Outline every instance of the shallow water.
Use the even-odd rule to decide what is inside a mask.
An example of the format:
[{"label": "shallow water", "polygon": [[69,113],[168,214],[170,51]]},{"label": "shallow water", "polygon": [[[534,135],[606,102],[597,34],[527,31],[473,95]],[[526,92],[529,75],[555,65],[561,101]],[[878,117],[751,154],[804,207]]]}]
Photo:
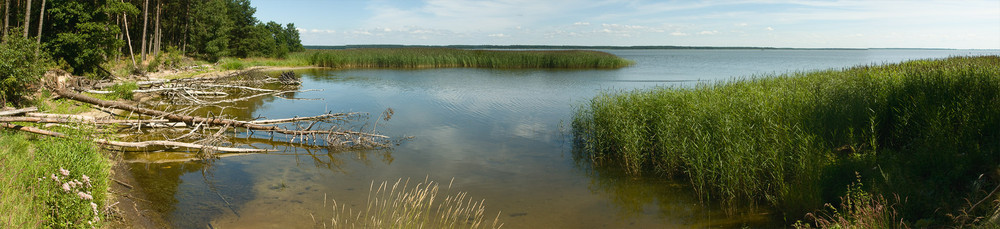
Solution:
[{"label": "shallow water", "polygon": [[498,215],[505,228],[640,228],[735,227],[742,225],[768,225],[771,220],[766,209],[749,210],[733,217],[699,201],[686,183],[661,179],[628,177],[608,168],[594,167],[574,154],[570,126],[574,109],[601,91],[670,86],[686,86],[759,74],[829,69],[914,59],[966,55],[999,54],[993,51],[932,50],[610,50],[614,54],[637,61],[635,66],[617,70],[539,70],[429,69],[299,70],[303,80],[302,89],[324,89],[320,91],[295,93],[293,97],[313,100],[260,99],[239,104],[244,110],[228,109],[232,116],[277,118],[316,115],[326,112],[366,112],[372,115],[364,128],[372,128],[377,115],[389,107],[395,111],[390,121],[378,121],[377,131],[396,138],[414,136],[389,150],[332,152],[321,149],[298,148],[261,140],[238,143],[281,150],[274,153],[229,156],[207,161],[184,161],[188,154],[175,152],[137,153],[128,154],[132,171],[157,211],[166,215],[176,228],[201,228],[322,227],[331,223],[333,200],[363,210],[371,184],[409,178],[412,185],[426,179],[447,185],[453,178],[452,188],[444,193],[466,192],[474,200],[485,199],[488,220]]}]

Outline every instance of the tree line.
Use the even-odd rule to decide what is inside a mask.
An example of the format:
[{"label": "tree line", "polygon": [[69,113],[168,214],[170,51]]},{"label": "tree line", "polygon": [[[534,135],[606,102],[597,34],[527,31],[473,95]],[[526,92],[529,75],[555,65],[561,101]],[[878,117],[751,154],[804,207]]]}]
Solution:
[{"label": "tree line", "polygon": [[254,15],[256,9],[250,6],[250,0],[2,0],[2,26],[4,47],[13,48],[9,43],[21,44],[25,42],[7,42],[14,39],[30,40],[38,44],[34,51],[36,55],[46,55],[58,65],[76,74],[110,75],[109,71],[100,65],[110,60],[124,57],[139,65],[166,50],[177,50],[186,55],[214,62],[222,57],[285,57],[288,52],[303,51],[298,32],[292,23],[283,25],[273,21],[261,22]]}]

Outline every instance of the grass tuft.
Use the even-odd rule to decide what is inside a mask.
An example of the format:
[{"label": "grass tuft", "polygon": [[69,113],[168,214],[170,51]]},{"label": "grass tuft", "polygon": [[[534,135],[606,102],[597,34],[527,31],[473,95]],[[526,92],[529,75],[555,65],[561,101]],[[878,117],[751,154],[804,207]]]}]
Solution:
[{"label": "grass tuft", "polygon": [[[339,204],[333,199],[332,207],[334,214],[329,223],[325,222],[314,222],[318,225],[335,228],[500,228],[503,224],[499,222],[499,211],[496,217],[491,220],[485,217],[485,200],[475,201],[464,192],[446,196],[442,200],[438,195],[440,190],[439,184],[432,181],[425,181],[417,184],[411,188],[409,179],[400,179],[391,185],[385,181],[375,187],[374,180],[370,188],[368,200],[364,209],[354,209],[345,204]],[[324,205],[327,203],[324,197]]]}]

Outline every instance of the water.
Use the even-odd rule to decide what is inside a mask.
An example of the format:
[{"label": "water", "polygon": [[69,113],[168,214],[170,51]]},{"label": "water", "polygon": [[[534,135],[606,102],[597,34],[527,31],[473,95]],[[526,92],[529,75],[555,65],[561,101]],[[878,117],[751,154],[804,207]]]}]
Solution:
[{"label": "water", "polygon": [[[663,86],[685,86],[762,74],[834,69],[867,64],[891,63],[909,59],[939,58],[957,55],[998,55],[997,51],[927,50],[609,50],[614,54],[636,61],[636,66],[617,70],[501,70],[479,69],[367,70],[299,70],[303,80],[302,89],[324,89],[320,91],[296,93],[294,97],[322,100],[284,100],[272,98],[250,101],[238,116],[276,118],[315,115],[327,112],[366,112],[376,116],[388,107],[396,111],[390,121],[378,121],[377,130],[395,138],[414,137],[389,150],[363,152],[329,152],[324,150],[276,146],[283,152],[231,156],[207,161],[183,161],[187,153],[132,153],[129,157],[132,170],[156,210],[164,215],[177,227],[257,228],[264,227],[321,227],[333,217],[332,201],[353,205],[355,210],[363,210],[371,184],[409,178],[412,184],[429,179],[446,185],[454,179],[449,193],[464,191],[474,200],[485,199],[488,219],[498,216],[505,228],[619,228],[728,227],[773,223],[767,209],[752,209],[737,215],[727,215],[698,200],[686,183],[648,177],[629,177],[608,168],[594,167],[574,154],[569,131],[574,109],[599,92]],[[267,146],[267,142],[259,141],[254,146]],[[372,128],[374,116],[365,128]]]}]

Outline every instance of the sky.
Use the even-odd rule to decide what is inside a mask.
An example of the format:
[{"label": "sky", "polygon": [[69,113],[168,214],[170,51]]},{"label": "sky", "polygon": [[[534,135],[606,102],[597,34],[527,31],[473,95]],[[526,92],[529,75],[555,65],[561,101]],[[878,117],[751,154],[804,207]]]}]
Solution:
[{"label": "sky", "polygon": [[250,0],[259,20],[295,24],[304,45],[400,44],[407,45],[593,45],[626,46],[661,45],[670,46],[739,46],[805,48],[927,48],[1000,49],[1000,0],[903,1],[771,0],[740,1],[562,0]]}]

